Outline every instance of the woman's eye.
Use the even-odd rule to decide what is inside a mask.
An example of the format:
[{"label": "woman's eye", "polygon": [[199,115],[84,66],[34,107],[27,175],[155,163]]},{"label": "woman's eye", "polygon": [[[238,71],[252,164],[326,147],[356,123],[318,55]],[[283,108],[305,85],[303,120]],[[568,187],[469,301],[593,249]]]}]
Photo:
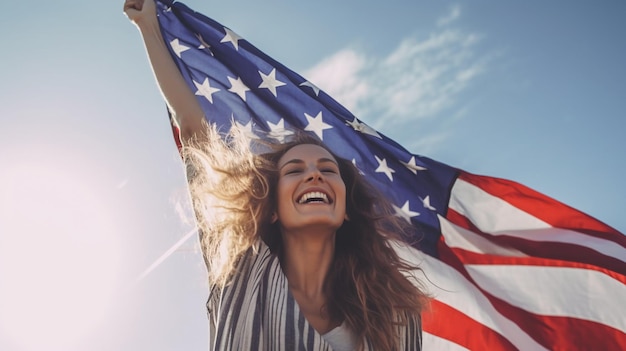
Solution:
[{"label": "woman's eye", "polygon": [[328,169],[322,169],[321,171],[324,173],[337,173],[337,171],[336,170],[331,168],[326,168]]},{"label": "woman's eye", "polygon": [[296,174],[302,171],[298,169],[290,169],[285,172],[286,175],[292,174]]}]

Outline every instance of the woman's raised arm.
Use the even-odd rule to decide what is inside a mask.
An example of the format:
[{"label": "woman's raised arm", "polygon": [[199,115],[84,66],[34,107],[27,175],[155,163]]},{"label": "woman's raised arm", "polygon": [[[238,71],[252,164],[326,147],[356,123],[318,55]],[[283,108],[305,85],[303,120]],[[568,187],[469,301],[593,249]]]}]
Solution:
[{"label": "woman's raised arm", "polygon": [[203,138],[205,134],[203,124],[204,114],[194,94],[184,80],[174,61],[169,53],[159,27],[154,0],[126,0],[124,4],[124,11],[129,19],[137,26],[141,34],[153,72],[160,90],[181,131],[182,142],[186,143],[191,137]]}]

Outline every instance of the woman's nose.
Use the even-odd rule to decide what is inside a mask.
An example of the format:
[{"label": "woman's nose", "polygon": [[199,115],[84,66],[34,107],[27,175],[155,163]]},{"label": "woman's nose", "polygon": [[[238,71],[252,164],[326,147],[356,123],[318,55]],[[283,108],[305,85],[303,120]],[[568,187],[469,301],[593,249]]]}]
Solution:
[{"label": "woman's nose", "polygon": [[323,180],[322,172],[316,167],[310,167],[307,172],[306,176],[306,180],[308,181],[312,181],[315,180],[319,181]]}]

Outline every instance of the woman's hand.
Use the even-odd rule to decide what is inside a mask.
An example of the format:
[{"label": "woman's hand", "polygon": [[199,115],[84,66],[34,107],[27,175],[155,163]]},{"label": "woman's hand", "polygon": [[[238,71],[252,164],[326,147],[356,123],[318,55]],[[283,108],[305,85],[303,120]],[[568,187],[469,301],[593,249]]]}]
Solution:
[{"label": "woman's hand", "polygon": [[125,0],[123,9],[127,17],[134,23],[138,26],[142,26],[145,22],[150,21],[156,21],[156,5],[154,0]]}]

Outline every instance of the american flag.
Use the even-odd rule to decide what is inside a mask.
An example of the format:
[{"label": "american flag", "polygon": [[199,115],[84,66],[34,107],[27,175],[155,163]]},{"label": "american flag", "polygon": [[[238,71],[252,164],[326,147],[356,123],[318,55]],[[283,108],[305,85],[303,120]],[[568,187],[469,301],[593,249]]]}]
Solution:
[{"label": "american flag", "polygon": [[416,249],[406,255],[420,265],[435,298],[429,311],[424,314],[424,350],[624,350],[626,344],[626,237],[614,229],[574,209],[512,181],[472,174],[409,152],[397,143],[370,127],[309,81],[268,56],[228,28],[178,2],[161,0],[157,2],[160,26],[173,58],[211,123],[226,127],[233,123],[252,135],[257,130],[264,130],[280,140],[297,128],[315,134],[340,156],[350,160],[393,202],[398,216],[419,228]]}]

